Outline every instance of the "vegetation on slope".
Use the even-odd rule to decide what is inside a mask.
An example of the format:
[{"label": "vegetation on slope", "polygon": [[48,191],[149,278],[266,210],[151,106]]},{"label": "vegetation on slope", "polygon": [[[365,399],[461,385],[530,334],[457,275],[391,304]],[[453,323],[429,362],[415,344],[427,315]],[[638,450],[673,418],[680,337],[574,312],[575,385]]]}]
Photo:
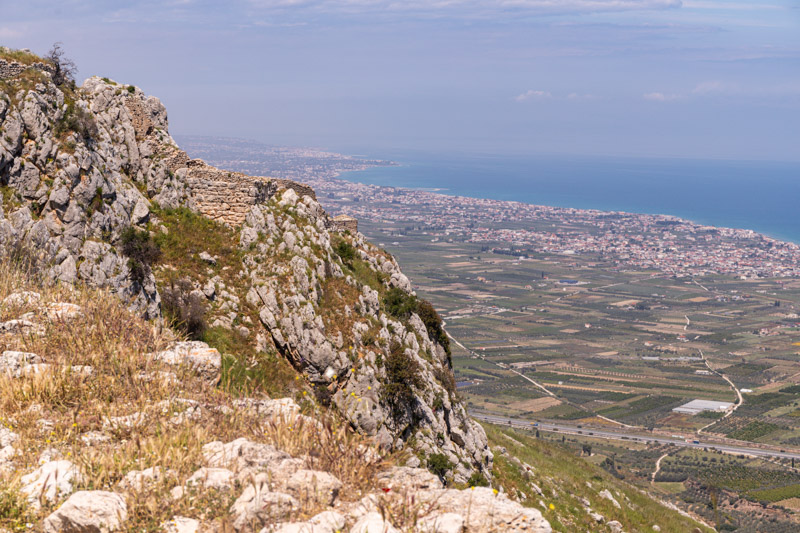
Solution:
[{"label": "vegetation on slope", "polygon": [[[0,371],[0,428],[18,434],[9,475],[0,470],[0,527],[22,532],[52,512],[63,501],[43,502],[38,510],[19,494],[20,476],[37,468],[42,457],[67,459],[78,465],[85,475],[76,490],[119,490],[118,483],[128,472],[157,466],[169,473],[143,491],[127,491],[128,516],[126,531],[160,531],[160,524],[177,515],[198,517],[224,528],[230,526],[228,511],[237,491],[201,491],[175,501],[169,491],[203,465],[202,445],[217,440],[227,442],[244,436],[251,441],[269,443],[296,456],[308,456],[319,468],[335,474],[345,485],[341,498],[356,499],[372,485],[379,464],[363,457],[368,443],[329,416],[316,412],[321,424],[287,423],[236,407],[236,396],[257,387],[246,387],[248,379],[269,381],[267,377],[248,375],[235,364],[228,363],[222,386],[215,386],[187,368],[169,367],[155,360],[152,354],[169,346],[175,339],[174,332],[131,314],[117,298],[94,288],[47,283],[35,271],[7,258],[0,260],[0,303],[13,293],[36,291],[42,299],[0,306],[0,322],[26,317],[44,328],[40,334],[0,334],[0,353],[11,350],[37,354],[49,365],[15,378]],[[67,319],[46,315],[55,303],[78,305],[79,313]],[[295,518],[311,517],[318,509],[318,504],[308,499]],[[220,336],[218,346],[235,353],[238,346]],[[301,376],[293,374],[297,389],[309,390]]]},{"label": "vegetation on slope", "polygon": [[[495,452],[494,471],[495,483],[511,495],[516,494],[525,506],[538,508],[556,531],[608,531],[606,524],[614,520],[620,522],[624,531],[652,531],[653,525],[658,525],[662,531],[699,532],[712,531],[706,527],[669,509],[642,491],[614,477],[604,470],[576,456],[573,451],[510,428],[484,424],[490,444]],[[584,508],[583,498],[589,501],[591,509],[604,517],[604,524],[598,524]],[[621,505],[619,509],[609,500],[599,495],[607,489]],[[531,466],[531,472],[527,472],[524,464]],[[505,455],[498,447],[506,449]],[[523,464],[517,464],[515,458]]]}]

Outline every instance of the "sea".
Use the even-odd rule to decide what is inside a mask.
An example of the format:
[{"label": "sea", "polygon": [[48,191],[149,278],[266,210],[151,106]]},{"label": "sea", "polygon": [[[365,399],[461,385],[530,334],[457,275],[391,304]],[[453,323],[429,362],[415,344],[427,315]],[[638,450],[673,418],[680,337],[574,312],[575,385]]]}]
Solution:
[{"label": "sea", "polygon": [[670,214],[702,224],[754,230],[777,239],[800,243],[800,162],[753,161],[548,155],[515,156],[475,154],[448,154],[417,152],[371,153],[366,157],[393,160],[399,165],[343,173],[340,178],[360,183],[431,190],[450,195],[518,201],[541,205],[652,214]]}]

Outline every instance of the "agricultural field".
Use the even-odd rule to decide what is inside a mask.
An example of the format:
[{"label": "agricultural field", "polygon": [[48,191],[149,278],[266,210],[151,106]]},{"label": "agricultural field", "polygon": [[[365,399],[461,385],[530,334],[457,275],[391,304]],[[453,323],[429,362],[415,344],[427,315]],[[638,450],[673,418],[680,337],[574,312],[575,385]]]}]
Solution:
[{"label": "agricultural field", "polygon": [[[740,279],[729,276],[676,277],[662,272],[622,268],[611,257],[547,254],[526,250],[527,258],[494,252],[493,245],[468,243],[466,235],[402,222],[365,223],[360,230],[395,255],[413,282],[416,290],[438,308],[453,339],[454,364],[461,394],[465,396],[471,408],[531,420],[588,420],[597,415],[632,426],[689,436],[704,427],[705,434],[761,444],[800,449],[800,320],[800,279]],[[723,375],[743,394],[743,404],[730,416],[708,411],[692,415],[673,412],[674,408],[695,399],[737,403],[737,394]],[[554,393],[552,398],[532,381]]]}]

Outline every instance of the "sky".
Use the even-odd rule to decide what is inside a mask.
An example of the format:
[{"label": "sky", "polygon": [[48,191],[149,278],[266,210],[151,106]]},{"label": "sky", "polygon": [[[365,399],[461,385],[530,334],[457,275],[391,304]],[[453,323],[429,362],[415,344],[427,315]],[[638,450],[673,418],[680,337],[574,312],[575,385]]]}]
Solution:
[{"label": "sky", "polygon": [[57,2],[0,0],[0,44],[45,53],[56,40],[79,67],[80,80],[94,74],[137,86],[165,102],[172,134],[242,137],[280,145],[320,147],[350,153],[377,153],[409,149],[455,152],[608,155],[800,161],[800,0],[234,0],[214,2],[205,0],[62,0]]}]

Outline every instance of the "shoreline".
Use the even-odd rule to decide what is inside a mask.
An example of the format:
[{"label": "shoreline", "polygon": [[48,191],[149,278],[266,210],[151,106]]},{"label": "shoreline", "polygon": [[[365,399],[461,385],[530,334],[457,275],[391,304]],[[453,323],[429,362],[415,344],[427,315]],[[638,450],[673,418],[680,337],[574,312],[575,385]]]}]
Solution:
[{"label": "shoreline", "polygon": [[366,165],[360,169],[350,169],[335,173],[328,179],[336,179],[350,184],[414,192],[424,192],[441,195],[456,199],[483,200],[521,204],[537,208],[565,209],[602,215],[651,216],[672,218],[683,223],[723,230],[731,230],[751,232],[770,240],[800,246],[800,236],[794,237],[757,229],[727,224],[714,223],[693,217],[678,214],[661,212],[652,212],[641,210],[614,209],[598,207],[576,207],[572,205],[562,205],[551,203],[539,203],[522,200],[513,200],[452,192],[451,187],[439,186],[424,187],[387,185],[356,179],[358,175],[364,175],[365,171],[373,170],[381,168],[402,168],[410,165],[403,163],[398,163],[389,167]]}]

